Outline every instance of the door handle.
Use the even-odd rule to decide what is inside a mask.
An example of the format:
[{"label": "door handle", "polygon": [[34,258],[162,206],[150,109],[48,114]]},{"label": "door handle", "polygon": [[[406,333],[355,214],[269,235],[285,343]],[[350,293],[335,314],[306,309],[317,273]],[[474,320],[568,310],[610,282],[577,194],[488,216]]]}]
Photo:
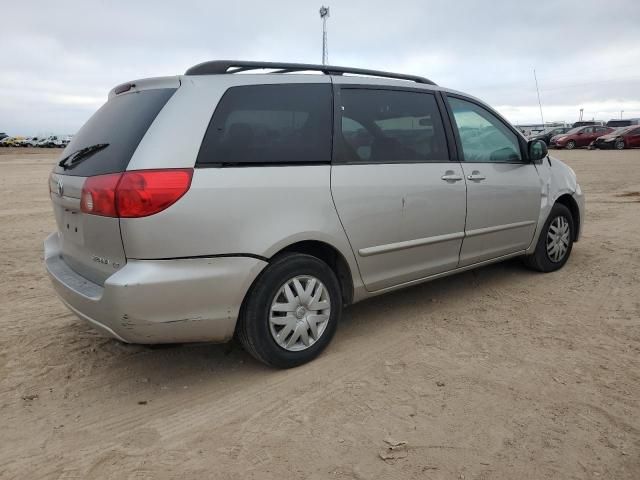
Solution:
[{"label": "door handle", "polygon": [[486,177],[476,170],[474,170],[471,175],[468,175],[467,178],[468,180],[477,181],[481,181],[486,179]]},{"label": "door handle", "polygon": [[454,173],[454,172],[450,170],[445,172],[445,174],[440,178],[443,180],[449,182],[456,182],[462,180],[462,177]]}]

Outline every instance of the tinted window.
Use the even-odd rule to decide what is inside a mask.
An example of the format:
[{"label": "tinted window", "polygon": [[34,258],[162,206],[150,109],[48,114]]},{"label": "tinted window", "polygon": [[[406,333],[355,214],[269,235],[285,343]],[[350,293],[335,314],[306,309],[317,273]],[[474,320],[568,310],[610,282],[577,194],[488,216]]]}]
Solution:
[{"label": "tinted window", "polygon": [[197,160],[198,164],[281,164],[331,162],[332,97],[330,84],[290,84],[286,85],[259,85],[232,87],[225,93],[215,111],[204,138]]},{"label": "tinted window", "polygon": [[519,144],[516,134],[509,129],[501,120],[487,110],[471,102],[455,98],[449,98],[449,102],[453,111],[461,142],[465,161],[470,162],[518,162],[522,160]]},{"label": "tinted window", "polygon": [[142,138],[157,115],[176,89],[154,89],[115,96],[102,106],[73,137],[65,151],[66,155],[96,144],[108,144],[108,146],[86,157],[74,166],[65,170],[58,166],[54,168],[56,172],[76,176],[88,176],[125,171],[132,156]]},{"label": "tinted window", "polygon": [[630,120],[609,120],[606,125],[610,127],[620,127],[632,125]]},{"label": "tinted window", "polygon": [[440,115],[434,95],[429,93],[385,90],[345,88],[341,90],[341,112],[342,116],[340,157],[343,162],[359,162],[396,163],[418,161],[448,161],[448,154],[445,135]]}]

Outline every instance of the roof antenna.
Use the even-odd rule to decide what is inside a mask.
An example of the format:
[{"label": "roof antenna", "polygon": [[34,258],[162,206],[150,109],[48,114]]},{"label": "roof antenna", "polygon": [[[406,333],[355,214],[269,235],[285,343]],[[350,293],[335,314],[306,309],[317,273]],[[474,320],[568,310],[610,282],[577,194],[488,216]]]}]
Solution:
[{"label": "roof antenna", "polygon": [[327,19],[330,15],[330,11],[329,7],[322,6],[319,11],[320,17],[323,23],[323,32],[322,55],[322,64],[327,66],[328,62],[328,55],[327,36],[326,23]]},{"label": "roof antenna", "polygon": [[543,114],[540,96],[535,67],[533,70],[535,83],[536,87],[538,100],[539,104],[541,118],[543,129],[545,128],[545,124]]},{"label": "roof antenna", "polygon": [[[535,68],[533,70],[535,83],[536,87],[539,106],[542,124],[543,132],[545,131],[545,125],[542,108],[539,90],[537,79],[536,71]],[[549,165],[550,166],[551,166],[551,162],[550,157],[547,153],[547,158]]]}]

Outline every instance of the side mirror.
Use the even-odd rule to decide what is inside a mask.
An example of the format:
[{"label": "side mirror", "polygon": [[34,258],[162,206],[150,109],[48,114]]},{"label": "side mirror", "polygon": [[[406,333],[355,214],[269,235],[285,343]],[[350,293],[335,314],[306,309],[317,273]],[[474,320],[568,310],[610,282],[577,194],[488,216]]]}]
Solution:
[{"label": "side mirror", "polygon": [[581,131],[576,134],[578,135],[582,135],[585,133]]},{"label": "side mirror", "polygon": [[530,161],[535,162],[539,161],[545,158],[548,154],[547,144],[541,140],[532,140],[528,142],[528,153]]}]

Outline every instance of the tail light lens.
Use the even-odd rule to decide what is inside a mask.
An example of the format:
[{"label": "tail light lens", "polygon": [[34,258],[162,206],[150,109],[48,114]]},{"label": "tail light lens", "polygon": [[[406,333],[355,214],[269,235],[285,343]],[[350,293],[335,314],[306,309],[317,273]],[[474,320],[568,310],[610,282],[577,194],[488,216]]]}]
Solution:
[{"label": "tail light lens", "polygon": [[103,216],[114,217],[118,216],[115,203],[116,189],[122,174],[111,174],[89,177],[85,182],[81,194],[81,212]]},{"label": "tail light lens", "polygon": [[192,169],[169,169],[161,170],[128,171],[120,174],[112,174],[89,177],[85,182],[81,196],[81,211],[85,213],[104,216],[126,218],[138,218],[152,215],[164,210],[173,204],[189,190],[193,173]]}]

